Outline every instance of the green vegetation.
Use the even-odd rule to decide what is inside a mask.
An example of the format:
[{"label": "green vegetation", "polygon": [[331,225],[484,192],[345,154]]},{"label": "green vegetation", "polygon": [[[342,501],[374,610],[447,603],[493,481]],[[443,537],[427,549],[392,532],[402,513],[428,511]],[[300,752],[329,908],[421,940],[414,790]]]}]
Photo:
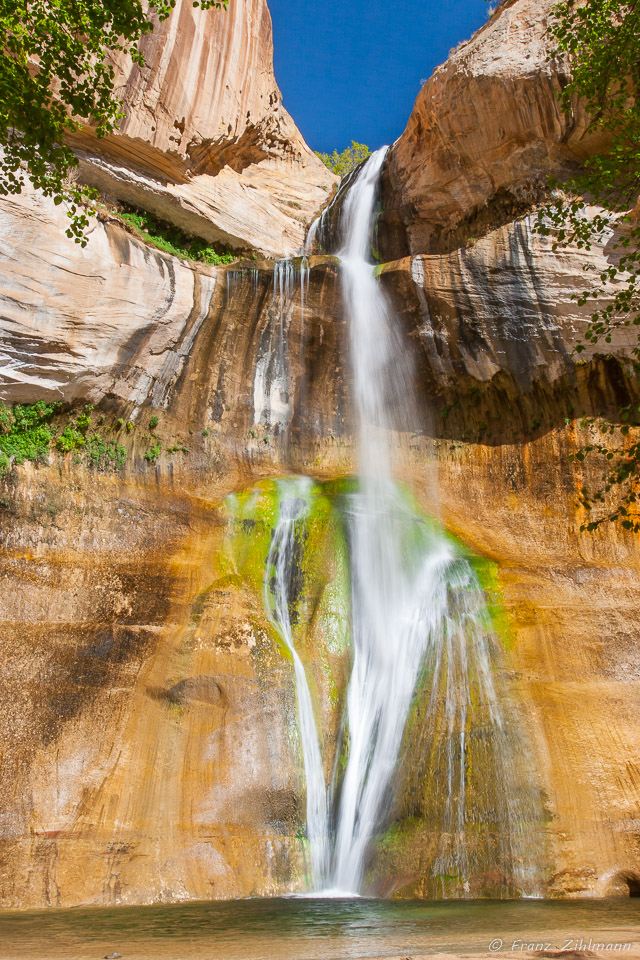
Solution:
[{"label": "green vegetation", "polygon": [[144,458],[147,462],[154,464],[156,463],[160,455],[162,444],[159,440],[145,451]]},{"label": "green vegetation", "polygon": [[59,452],[65,454],[78,447],[84,446],[86,441],[84,434],[71,424],[68,424],[56,439],[55,444]]},{"label": "green vegetation", "polygon": [[[554,250],[574,243],[588,255],[593,246],[608,238],[612,229],[619,230],[608,265],[603,271],[587,255],[584,270],[597,273],[597,284],[577,297],[579,304],[593,301],[595,308],[583,340],[576,345],[576,353],[584,352],[586,344],[611,343],[613,331],[629,327],[640,327],[640,219],[629,211],[636,205],[640,191],[640,5],[633,0],[587,0],[579,4],[570,0],[555,6],[549,29],[558,57],[569,55],[573,77],[560,96],[561,106],[572,115],[572,101],[580,97],[590,117],[589,131],[599,135],[606,148],[588,160],[574,179],[560,185],[550,202],[539,211],[538,231],[552,237]],[[626,529],[640,531],[638,511],[640,472],[640,407],[632,403],[619,409],[617,423],[598,416],[583,422],[601,436],[571,457],[580,464],[592,452],[610,466],[604,483],[591,492],[584,488],[579,502],[589,511],[598,504],[598,515],[582,524],[581,529],[595,530],[600,524],[620,520]],[[640,367],[640,330],[632,354],[629,373],[633,395],[637,390]],[[588,214],[584,197],[603,208],[595,216]],[[597,301],[606,298],[611,302],[605,307],[598,307]]]},{"label": "green vegetation", "polygon": [[37,463],[45,463],[52,449],[64,457],[73,450],[80,454],[75,461],[102,471],[121,468],[126,460],[127,452],[125,447],[105,438],[99,430],[89,433],[92,420],[89,414],[94,408],[90,405],[85,406],[84,411],[71,420],[61,413],[62,404],[58,402],[50,403],[40,401],[27,405],[15,404],[11,409],[0,403],[0,477],[7,474],[12,465],[19,466],[26,460]]},{"label": "green vegetation", "polygon": [[107,441],[98,433],[94,433],[86,439],[85,455],[87,464],[99,470],[104,471],[111,469],[120,470],[126,461],[127,453],[126,448],[112,440]]},{"label": "green vegetation", "polygon": [[[0,194],[4,196],[21,192],[27,179],[57,203],[67,202],[69,222],[66,235],[85,246],[89,221],[84,204],[96,194],[89,188],[70,184],[68,179],[78,160],[65,142],[65,134],[81,129],[82,122],[90,123],[99,139],[117,129],[122,118],[121,105],[114,93],[116,73],[112,63],[114,54],[128,53],[141,68],[145,62],[138,41],[154,28],[150,16],[165,20],[175,5],[175,0],[150,0],[148,6],[137,0],[0,0]],[[193,6],[225,8],[229,0],[196,0]]]},{"label": "green vegetation", "polygon": [[10,409],[0,403],[0,477],[4,476],[10,468],[11,464],[20,465],[26,460],[34,462],[45,462],[48,456],[52,435],[50,424],[51,419],[62,404],[56,403],[47,403],[40,401],[31,405],[16,404]]},{"label": "green vegetation", "polygon": [[331,154],[316,151],[316,154],[328,168],[342,178],[370,156],[371,152],[368,146],[352,141],[351,146],[346,148],[340,154],[335,148]]},{"label": "green vegetation", "polygon": [[153,415],[150,419],[149,424],[149,429],[154,430],[158,424],[159,423],[159,419],[157,415]]},{"label": "green vegetation", "polygon": [[[582,523],[581,530],[593,531],[604,523],[620,519],[623,528],[636,532],[640,529],[640,521],[633,506],[638,502],[638,480],[640,460],[640,440],[637,429],[640,424],[640,405],[634,407],[628,406],[620,409],[618,414],[622,423],[614,423],[605,418],[584,418],[579,425],[582,429],[589,428],[593,434],[592,441],[570,456],[570,461],[581,464],[590,453],[598,453],[608,467],[604,483],[591,490],[583,486],[578,497],[578,502],[590,515],[593,509],[599,510],[601,515]],[[618,498],[612,510],[607,507],[612,490],[618,491]],[[634,435],[630,434],[634,427]]]},{"label": "green vegetation", "polygon": [[135,229],[145,241],[149,242],[159,249],[181,258],[193,260],[210,265],[228,264],[238,258],[236,254],[227,249],[220,250],[210,245],[203,239],[189,235],[168,223],[160,220],[148,213],[138,210],[125,210],[117,215],[124,221]]}]

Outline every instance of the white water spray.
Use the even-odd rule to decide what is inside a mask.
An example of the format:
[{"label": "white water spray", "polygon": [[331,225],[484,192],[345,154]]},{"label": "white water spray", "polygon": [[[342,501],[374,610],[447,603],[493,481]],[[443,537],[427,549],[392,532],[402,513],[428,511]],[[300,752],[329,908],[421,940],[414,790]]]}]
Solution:
[{"label": "white water spray", "polygon": [[304,321],[305,299],[309,282],[309,266],[307,258],[303,256],[297,265],[292,258],[279,259],[274,265],[272,297],[267,314],[267,323],[262,334],[254,378],[254,423],[273,428],[285,435],[293,416],[293,397],[291,389],[289,340],[291,324],[297,293],[300,297],[301,321],[300,348],[301,353],[304,345]]},{"label": "white water spray", "polygon": [[412,368],[369,255],[377,189],[386,148],[370,157],[345,195],[342,217],[342,279],[349,323],[355,411],[359,430],[359,472],[357,492],[345,497],[351,569],[352,660],[344,726],[346,768],[338,781],[338,764],[334,764],[334,779],[326,791],[320,745],[304,668],[294,648],[288,609],[295,525],[306,517],[300,492],[283,501],[269,557],[275,608],[270,607],[271,588],[264,587],[268,613],[293,656],[307,789],[307,827],[315,890],[361,892],[376,836],[386,825],[394,795],[393,786],[411,709],[418,689],[422,702],[421,748],[430,761],[434,817],[440,823],[433,876],[455,878],[459,897],[474,870],[466,833],[469,815],[467,758],[472,720],[484,727],[483,755],[488,777],[501,779],[499,791],[487,790],[484,808],[492,807],[502,847],[497,855],[524,892],[531,892],[531,876],[523,853],[524,823],[531,818],[514,791],[514,761],[494,687],[491,665],[490,626],[482,590],[468,561],[447,537],[425,523],[393,478],[393,453],[410,421]]},{"label": "white water spray", "polygon": [[279,518],[273,534],[267,564],[267,572],[264,582],[264,603],[269,619],[290,652],[294,666],[300,734],[306,783],[306,810],[307,836],[310,850],[312,874],[316,883],[322,884],[326,876],[328,859],[327,802],[320,746],[311,697],[303,664],[294,645],[290,607],[296,598],[291,596],[292,577],[296,561],[296,550],[304,530],[304,523],[309,511],[309,499],[312,482],[307,478],[301,477],[278,481]]}]

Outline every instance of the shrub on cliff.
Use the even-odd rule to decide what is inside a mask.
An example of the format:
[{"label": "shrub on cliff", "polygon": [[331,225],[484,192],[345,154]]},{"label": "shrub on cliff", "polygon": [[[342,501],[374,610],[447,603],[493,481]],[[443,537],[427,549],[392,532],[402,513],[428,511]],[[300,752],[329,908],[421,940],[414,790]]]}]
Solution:
[{"label": "shrub on cliff", "polygon": [[[52,450],[57,451],[63,458],[73,452],[76,463],[82,463],[101,471],[120,470],[124,464],[127,456],[127,449],[114,439],[110,439],[98,430],[88,433],[93,420],[89,415],[93,408],[89,403],[74,419],[69,420],[70,413],[61,413],[63,403],[39,401],[32,404],[15,404],[8,408],[0,400],[0,479],[8,473],[13,466],[19,466],[26,461],[45,464]],[[104,417],[98,421],[104,431],[115,430],[116,426],[103,425]]]},{"label": "shrub on cliff", "polygon": [[[598,275],[598,283],[577,299],[583,304],[593,299],[595,308],[582,341],[576,345],[576,353],[584,352],[586,342],[592,345],[611,343],[614,329],[640,327],[640,56],[640,4],[632,0],[568,0],[555,6],[548,31],[555,44],[555,56],[570,56],[572,78],[561,94],[561,106],[571,114],[573,99],[582,98],[590,117],[590,130],[600,132],[606,147],[598,154],[588,159],[579,173],[539,212],[538,232],[553,237],[554,249],[574,243],[588,254],[593,244],[608,237],[615,226],[620,239],[612,245],[616,253],[610,265]],[[581,424],[592,429],[593,441],[572,456],[579,463],[591,454],[600,455],[608,465],[603,486],[592,490],[582,489],[579,502],[591,515],[581,528],[593,530],[603,523],[620,520],[625,528],[640,532],[640,431],[640,406],[633,403],[619,409],[617,423],[603,418],[589,418]],[[637,345],[633,348],[629,371],[632,391],[637,393],[640,370],[640,330]],[[586,216],[585,196],[603,209],[594,217]],[[611,300],[605,308],[599,308],[596,301],[606,296]],[[586,257],[584,270],[597,270]]]},{"label": "shrub on cliff", "polygon": [[52,436],[49,422],[54,414],[60,407],[60,403],[47,403],[41,401],[30,405],[15,404],[10,410],[0,402],[0,477],[7,473],[12,464],[19,465],[26,461],[43,462],[47,459]]},{"label": "shrub on cliff", "polygon": [[316,151],[316,154],[328,168],[342,178],[370,156],[371,152],[368,146],[352,141],[351,146],[339,153],[335,148],[331,154]]},{"label": "shrub on cliff", "polygon": [[132,227],[146,240],[158,248],[178,257],[197,261],[210,265],[218,265],[230,263],[238,257],[230,249],[224,249],[219,246],[213,246],[201,238],[186,234],[178,228],[142,210],[132,208],[119,212],[119,217]]},{"label": "shrub on cliff", "polygon": [[[82,204],[93,193],[88,188],[70,185],[67,179],[78,162],[74,154],[64,142],[65,134],[79,129],[83,122],[92,125],[98,138],[103,138],[117,128],[122,117],[120,102],[114,93],[115,71],[111,61],[113,54],[129,53],[136,64],[144,64],[138,41],[154,28],[150,16],[165,20],[175,5],[175,0],[150,0],[148,6],[139,0],[6,0],[0,1],[0,195],[21,193],[27,178],[58,204],[67,201],[69,221],[68,236],[83,244],[88,220]],[[193,6],[225,8],[229,0],[196,0]]]}]

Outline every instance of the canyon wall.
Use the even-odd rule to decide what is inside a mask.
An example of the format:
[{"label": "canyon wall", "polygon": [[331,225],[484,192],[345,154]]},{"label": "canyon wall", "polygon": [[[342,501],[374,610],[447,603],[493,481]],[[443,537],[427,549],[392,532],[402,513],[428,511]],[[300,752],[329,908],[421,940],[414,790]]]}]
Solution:
[{"label": "canyon wall", "polygon": [[[268,260],[246,259],[226,267],[204,267],[152,249],[107,215],[94,224],[85,250],[61,238],[64,215],[39,196],[27,195],[1,204],[0,396],[6,403],[61,400],[51,424],[58,435],[84,411],[103,448],[118,443],[122,460],[92,459],[81,445],[65,455],[52,447],[47,463],[16,466],[0,480],[2,684],[0,902],[4,907],[143,902],[280,893],[305,888],[304,789],[292,669],[264,612],[260,583],[269,543],[269,478],[297,472],[331,482],[356,468],[348,349],[337,258],[322,254],[277,269]],[[545,3],[521,0],[504,8],[426,84],[407,129],[390,154],[383,181],[380,278],[412,350],[416,421],[400,447],[399,473],[427,509],[494,571],[489,587],[501,639],[500,685],[520,720],[530,754],[529,784],[545,801],[537,872],[545,895],[593,896],[624,891],[640,871],[640,784],[638,598],[640,564],[637,537],[614,524],[586,534],[576,492],[601,475],[597,462],[572,465],[568,456],[593,435],[583,416],[614,412],[638,394],[624,367],[632,339],[621,337],[604,356],[590,346],[577,364],[571,350],[590,313],[571,298],[586,285],[580,250],[556,251],[533,231],[526,182],[541,183],[545,170],[580,158],[580,124],[569,135],[555,105],[556,75],[542,56]],[[269,178],[298,170],[309,215],[333,186],[291,132],[287,141],[304,159],[255,156],[244,119],[271,90],[268,18],[263,4],[248,5],[225,24],[223,50],[247,30],[229,109],[218,83],[215,110],[233,130],[225,133],[176,101],[182,59],[206,64],[217,44],[180,28],[203,53],[174,44],[171,22],[154,36],[146,82],[122,68],[130,113],[122,134],[99,156],[84,133],[87,178],[121,166],[128,184],[137,163],[152,177],[158,212],[187,228],[193,209],[221,235],[262,252],[284,254],[297,247],[304,228],[294,216],[253,233],[229,227],[229,220],[254,217],[219,177],[241,184],[243,199],[255,171],[255,204],[276,204]],[[394,803],[392,828],[374,856],[370,880],[374,893],[432,896],[428,784],[416,784],[422,758],[408,756]],[[308,600],[310,626],[302,654],[330,747],[347,674],[345,645],[334,637],[340,575],[321,541],[313,579],[327,588]],[[195,169],[199,136],[223,170],[189,174],[176,206],[175,169]],[[195,190],[218,181],[228,220],[197,200]],[[251,162],[238,172],[227,150],[237,136]],[[495,890],[497,878],[477,875],[469,896]],[[262,520],[238,510],[250,498],[264,501]],[[498,115],[513,133],[489,133]],[[612,255],[609,244],[593,254],[601,264]],[[436,106],[442,129],[424,120]],[[248,67],[259,94],[245,91]],[[180,6],[179,23],[197,16]]]},{"label": "canyon wall", "polygon": [[116,59],[115,93],[122,101],[124,118],[117,132],[99,141],[88,126],[69,139],[80,158],[79,179],[98,188],[102,195],[138,206],[189,232],[240,250],[257,250],[269,256],[286,256],[301,249],[308,224],[330,194],[337,180],[308,147],[285,108],[274,76],[271,19],[265,0],[230,4],[228,10],[199,10],[188,0],[178,0],[171,16],[143,38],[141,47],[146,63],[143,67],[122,56]]},{"label": "canyon wall", "polygon": [[547,57],[553,47],[546,32],[554,0],[521,0],[501,4],[488,21],[469,41],[459,44],[421,89],[405,131],[393,147],[387,173],[385,211],[388,234],[400,253],[430,253],[447,251],[519,216],[545,195],[549,176],[563,179],[601,144],[595,134],[587,130],[588,121],[580,101],[573,102],[570,116],[562,112],[557,96],[568,81],[569,71],[567,60]]}]

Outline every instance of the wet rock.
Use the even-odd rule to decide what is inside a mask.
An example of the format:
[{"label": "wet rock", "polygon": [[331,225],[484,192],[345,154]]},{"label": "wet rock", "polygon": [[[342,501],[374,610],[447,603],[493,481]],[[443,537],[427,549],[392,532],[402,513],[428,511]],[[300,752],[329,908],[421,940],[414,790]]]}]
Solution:
[{"label": "wet rock", "polygon": [[169,702],[181,705],[192,702],[213,705],[224,701],[224,695],[219,685],[212,677],[204,676],[188,677],[177,683],[165,692],[165,696]]}]

